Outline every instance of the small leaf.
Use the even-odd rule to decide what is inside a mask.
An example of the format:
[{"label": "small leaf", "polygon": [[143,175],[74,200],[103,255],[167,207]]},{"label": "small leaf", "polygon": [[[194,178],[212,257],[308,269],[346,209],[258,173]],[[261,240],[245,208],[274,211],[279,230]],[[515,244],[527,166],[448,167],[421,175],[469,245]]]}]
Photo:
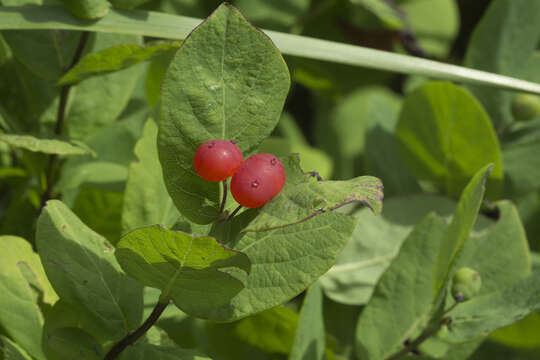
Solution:
[{"label": "small leaf", "polygon": [[156,143],[158,129],[154,121],[150,118],[145,125],[141,139],[137,143],[134,151],[139,161],[132,162],[129,167],[125,193],[124,197],[122,219],[122,226],[124,233],[139,227],[155,224],[161,224],[167,227],[171,227],[178,219],[180,215],[167,192],[162,175],[162,170],[158,158]]},{"label": "small leaf", "polygon": [[488,183],[488,197],[497,198],[501,194],[503,177],[501,155],[497,137],[487,115],[481,105],[465,90],[453,84],[440,82],[427,82],[406,96],[397,126],[398,148],[404,159],[418,179],[430,181],[450,195],[458,197],[470,178],[483,166],[488,163],[494,163],[494,168]]},{"label": "small leaf", "polygon": [[325,211],[331,211],[350,203],[359,202],[368,207],[377,215],[381,210],[383,194],[382,189],[382,184],[379,179],[369,176],[363,176],[345,181],[319,181],[311,176],[303,173],[299,165],[299,157],[292,155],[282,161],[286,170],[287,181],[285,186],[278,195],[271,200],[263,207],[257,210],[250,210],[258,215],[243,231],[262,231],[285,226],[304,221]]},{"label": "small leaf", "polygon": [[441,245],[441,250],[438,257],[435,276],[438,292],[448,280],[453,276],[458,258],[472,229],[475,222],[484,196],[486,180],[490,174],[493,168],[492,164],[483,167],[477,172],[464,189],[459,201],[458,205],[443,241]]},{"label": "small leaf", "polygon": [[47,154],[70,155],[96,155],[94,151],[81,142],[77,141],[67,141],[60,138],[47,138],[42,136],[7,134],[0,134],[0,140],[12,146],[25,149],[34,152],[39,152]]},{"label": "small leaf", "polygon": [[106,0],[61,0],[64,4],[67,9],[76,16],[83,19],[92,20],[98,19],[104,17],[108,13],[110,6],[109,2]]},{"label": "small leaf", "polygon": [[216,219],[218,214],[220,189],[219,184],[205,181],[195,173],[192,162],[197,147],[205,141],[216,139],[234,140],[245,155],[256,150],[262,140],[270,134],[277,123],[290,85],[288,69],[280,53],[267,36],[252,26],[234,7],[223,3],[213,14],[191,33],[174,57],[164,80],[161,93],[158,144],[159,155],[167,188],[176,206],[182,214],[192,221],[203,224],[209,223]]},{"label": "small leaf", "polygon": [[438,256],[447,227],[443,220],[431,213],[421,221],[407,238],[403,244],[397,257],[380,279],[370,300],[360,316],[356,331],[356,347],[359,358],[370,360],[383,360],[401,349],[403,342],[426,324],[433,309],[433,301],[436,288],[434,272]]},{"label": "small leaf", "polygon": [[180,46],[183,42],[174,42],[155,45],[142,46],[135,44],[123,44],[114,46],[85,56],[58,81],[58,85],[65,85],[79,82],[90,77],[104,74],[124,69],[157,56],[169,50]]},{"label": "small leaf", "polygon": [[94,317],[94,326],[91,333],[99,333],[111,340],[119,339],[138,326],[142,315],[142,287],[122,272],[114,256],[114,249],[108,241],[84,225],[62,202],[55,200],[50,200],[44,208],[38,220],[36,240],[38,251],[44,265],[45,270],[54,288],[61,298],[78,307],[82,307]]},{"label": "small leaf", "polygon": [[146,286],[162,289],[162,299],[172,299],[180,309],[191,315],[206,318],[213,317],[219,308],[230,301],[244,286],[245,279],[250,270],[250,261],[245,254],[224,247],[211,237],[193,236],[189,234],[167,230],[158,225],[136,229],[124,236],[117,245],[116,256],[123,269],[130,275]]},{"label": "small leaf", "polygon": [[306,359],[323,360],[325,347],[325,333],[323,319],[323,294],[320,286],[317,281],[308,290],[301,310],[293,346],[288,360],[301,360]]}]

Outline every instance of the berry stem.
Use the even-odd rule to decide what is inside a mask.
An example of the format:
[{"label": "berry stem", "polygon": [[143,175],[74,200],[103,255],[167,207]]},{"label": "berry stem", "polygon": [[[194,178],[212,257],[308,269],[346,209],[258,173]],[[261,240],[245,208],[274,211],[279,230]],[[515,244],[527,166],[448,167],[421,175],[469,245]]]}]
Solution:
[{"label": "berry stem", "polygon": [[239,211],[242,207],[242,205],[239,205],[229,216],[227,219],[227,221],[231,220]]},{"label": "berry stem", "polygon": [[227,197],[228,188],[227,179],[226,179],[222,181],[223,187],[223,195],[220,207],[219,213],[221,214],[224,212],[226,203]]},{"label": "berry stem", "polygon": [[158,319],[167,306],[168,305],[168,301],[164,302],[158,302],[149,316],[139,328],[133,332],[128,334],[121,340],[113,346],[105,356],[104,360],[111,360],[116,358],[125,348],[133,343],[147,332]]}]

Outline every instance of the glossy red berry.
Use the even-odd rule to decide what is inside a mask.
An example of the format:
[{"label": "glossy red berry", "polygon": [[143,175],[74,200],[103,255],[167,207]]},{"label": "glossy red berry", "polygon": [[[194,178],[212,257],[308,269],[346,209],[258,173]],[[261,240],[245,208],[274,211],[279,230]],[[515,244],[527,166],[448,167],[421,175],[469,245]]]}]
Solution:
[{"label": "glossy red berry", "polygon": [[279,193],[285,184],[286,176],[285,170],[281,162],[274,155],[266,153],[262,153],[253,155],[246,159],[242,165],[233,176],[231,182],[231,192],[235,200],[241,205],[250,208],[256,208],[262,206]]},{"label": "glossy red berry", "polygon": [[241,150],[236,146],[235,142],[227,140],[218,140],[220,139],[206,142],[199,146],[194,156],[193,162],[195,170],[199,176],[205,180],[215,182],[223,180],[233,175],[239,168],[242,164],[243,160],[243,156]]}]

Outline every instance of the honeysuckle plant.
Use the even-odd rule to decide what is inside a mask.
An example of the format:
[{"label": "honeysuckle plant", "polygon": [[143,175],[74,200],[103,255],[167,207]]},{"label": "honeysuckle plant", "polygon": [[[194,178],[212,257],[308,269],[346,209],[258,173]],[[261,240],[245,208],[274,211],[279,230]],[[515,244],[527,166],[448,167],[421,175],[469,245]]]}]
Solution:
[{"label": "honeysuckle plant", "polygon": [[[257,28],[233,4],[221,3],[203,20],[132,8],[159,6],[146,0],[22,1],[0,0],[0,77],[7,85],[0,84],[0,176],[9,180],[8,196],[0,198],[1,218],[0,261],[0,359],[282,359],[467,359],[487,338],[515,346],[523,327],[538,328],[540,301],[539,255],[532,251],[538,188],[537,169],[515,159],[536,160],[538,123],[535,94],[513,96],[499,88],[540,93],[539,84],[505,76],[536,73],[540,32],[536,21],[540,5],[524,0],[495,0],[471,39],[466,65],[504,74],[498,75],[437,62]],[[454,33],[451,26],[443,26],[438,40],[413,35],[417,23],[407,2],[345,1],[352,23],[370,14],[387,29],[419,43],[401,43],[407,52],[442,56],[450,45],[443,38]],[[284,57],[281,53],[470,83],[470,88],[448,82],[411,78],[400,96],[379,86],[346,91],[328,79],[339,78],[339,68],[319,73],[317,64]],[[291,89],[291,68],[294,80],[314,93],[317,135],[307,141],[292,115],[283,111]],[[323,3],[293,21],[279,12],[270,23],[295,33],[330,5]],[[234,2],[255,20],[272,11],[264,1],[243,2]],[[481,57],[495,52],[523,55],[522,63],[508,56]],[[161,0],[162,10],[188,5]],[[516,23],[529,25],[516,43]],[[496,37],[489,32],[507,18]],[[452,0],[437,3],[450,12]],[[355,171],[361,158],[364,172]]]}]

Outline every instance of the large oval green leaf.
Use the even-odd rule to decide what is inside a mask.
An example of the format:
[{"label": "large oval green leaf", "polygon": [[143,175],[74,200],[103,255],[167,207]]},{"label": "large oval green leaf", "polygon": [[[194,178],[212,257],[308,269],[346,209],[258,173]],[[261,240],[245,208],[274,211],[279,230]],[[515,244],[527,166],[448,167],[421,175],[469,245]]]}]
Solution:
[{"label": "large oval green leaf", "polygon": [[91,331],[113,340],[121,338],[139,325],[142,315],[142,287],[122,272],[114,256],[114,249],[108,241],[82,223],[64,203],[51,199],[44,208],[38,220],[36,238],[37,246],[45,271],[55,290],[62,299],[77,307],[89,312],[93,317],[93,321]]},{"label": "large oval green leaf", "polygon": [[211,16],[191,33],[173,59],[163,83],[161,96],[158,143],[159,155],[167,188],[176,206],[183,215],[196,223],[209,223],[217,218],[219,203],[219,184],[204,181],[195,173],[192,163],[194,154],[199,144],[212,139],[225,139],[234,140],[245,155],[253,151],[271,132],[277,123],[290,83],[288,69],[279,52],[268,37],[250,24],[239,12],[229,5],[223,4]]},{"label": "large oval green leaf", "polygon": [[479,103],[465,90],[450,83],[440,82],[428,82],[406,96],[397,126],[398,148],[407,164],[419,179],[432,182],[448,194],[457,197],[464,188],[468,181],[480,168],[489,163],[493,163],[494,167],[487,184],[489,197],[496,198],[501,194],[503,178],[501,152],[497,138],[487,114]]}]

